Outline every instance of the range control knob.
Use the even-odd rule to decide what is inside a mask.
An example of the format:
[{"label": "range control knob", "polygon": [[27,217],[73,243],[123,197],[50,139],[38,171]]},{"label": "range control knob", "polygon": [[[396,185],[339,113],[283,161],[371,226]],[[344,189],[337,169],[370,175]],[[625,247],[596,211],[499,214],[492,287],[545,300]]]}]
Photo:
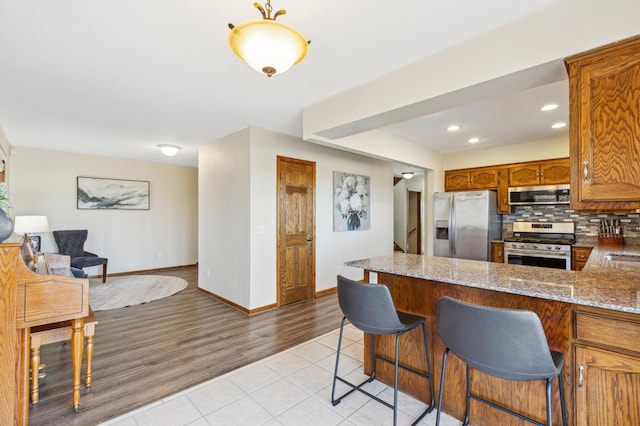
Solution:
[{"label": "range control knob", "polygon": [[519,248],[523,249],[524,247],[525,249],[525,246],[522,242],[520,245],[519,243]]},{"label": "range control knob", "polygon": [[559,250],[562,248],[559,246],[555,246],[554,248],[555,250]]},{"label": "range control knob", "polygon": [[538,248],[537,244],[533,244],[532,247],[532,249],[537,249]]},{"label": "range control knob", "polygon": [[552,246],[551,245],[547,245],[545,248],[548,250],[551,250],[552,248]]}]

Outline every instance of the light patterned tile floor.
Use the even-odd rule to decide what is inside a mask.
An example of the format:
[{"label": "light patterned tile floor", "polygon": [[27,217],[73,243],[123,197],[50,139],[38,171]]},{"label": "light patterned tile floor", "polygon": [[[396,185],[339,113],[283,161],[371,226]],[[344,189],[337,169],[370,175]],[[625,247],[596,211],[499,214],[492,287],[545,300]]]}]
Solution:
[{"label": "light patterned tile floor", "polygon": [[[382,426],[392,424],[393,416],[392,410],[358,392],[351,394],[334,407],[331,403],[331,392],[335,355],[339,332],[335,331],[298,346],[143,407],[102,424],[104,426],[207,426],[214,425],[315,426],[335,425],[346,426]],[[363,333],[351,325],[345,327],[340,367],[342,375],[354,382],[363,381]],[[427,407],[424,403],[404,394],[399,395],[398,425],[409,425]],[[368,391],[388,402],[393,399],[393,389],[377,380],[365,386]],[[444,413],[441,422],[441,426],[457,426],[462,423]],[[435,425],[435,409],[418,424],[422,426]],[[337,392],[348,390],[346,385],[338,383]]]}]

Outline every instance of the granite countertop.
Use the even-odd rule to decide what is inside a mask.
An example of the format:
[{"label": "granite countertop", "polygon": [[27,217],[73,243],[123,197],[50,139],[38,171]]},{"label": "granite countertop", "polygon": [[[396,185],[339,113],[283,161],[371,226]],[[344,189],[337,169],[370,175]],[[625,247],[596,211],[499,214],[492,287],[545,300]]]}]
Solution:
[{"label": "granite countertop", "polygon": [[[522,295],[614,310],[640,314],[640,263],[605,260],[605,255],[613,250],[595,247],[583,271],[575,271],[468,260],[399,253],[385,256],[346,262],[347,266],[417,278]],[[640,255],[640,251],[617,248],[616,252]]]},{"label": "granite countertop", "polygon": [[[593,248],[587,262],[583,268],[583,272],[592,273],[622,273],[635,274],[637,280],[640,281],[640,250],[638,247],[608,246],[597,246],[596,244]],[[617,254],[638,257],[639,262],[633,262],[610,260],[606,258],[606,254]]]}]

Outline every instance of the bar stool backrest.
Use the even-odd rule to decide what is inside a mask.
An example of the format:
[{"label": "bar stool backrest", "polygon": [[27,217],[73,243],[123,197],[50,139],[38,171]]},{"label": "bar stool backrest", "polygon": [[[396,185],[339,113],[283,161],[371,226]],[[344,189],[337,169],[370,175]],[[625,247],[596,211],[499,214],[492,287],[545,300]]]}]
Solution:
[{"label": "bar stool backrest", "polygon": [[439,329],[441,337],[447,347],[471,367],[493,376],[509,380],[534,380],[550,378],[558,374],[552,358],[540,318],[533,311],[495,308],[470,304],[444,296],[439,300]]},{"label": "bar stool backrest", "polygon": [[394,303],[389,290],[385,285],[364,283],[351,280],[338,274],[338,296],[339,304],[344,315],[354,326],[363,331],[373,334],[392,334],[403,330],[404,326],[399,319]]}]

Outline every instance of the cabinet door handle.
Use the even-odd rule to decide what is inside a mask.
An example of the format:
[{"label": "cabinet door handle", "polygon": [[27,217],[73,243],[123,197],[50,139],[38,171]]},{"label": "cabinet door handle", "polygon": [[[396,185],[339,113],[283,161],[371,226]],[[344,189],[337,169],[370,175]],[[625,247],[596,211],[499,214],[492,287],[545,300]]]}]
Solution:
[{"label": "cabinet door handle", "polygon": [[589,161],[587,160],[586,159],[583,163],[584,167],[583,169],[584,183],[587,184],[589,183]]},{"label": "cabinet door handle", "polygon": [[584,374],[583,376],[584,371],[584,367],[581,365],[579,365],[578,368],[579,377],[578,378],[578,389],[581,391],[585,390],[584,389]]}]

